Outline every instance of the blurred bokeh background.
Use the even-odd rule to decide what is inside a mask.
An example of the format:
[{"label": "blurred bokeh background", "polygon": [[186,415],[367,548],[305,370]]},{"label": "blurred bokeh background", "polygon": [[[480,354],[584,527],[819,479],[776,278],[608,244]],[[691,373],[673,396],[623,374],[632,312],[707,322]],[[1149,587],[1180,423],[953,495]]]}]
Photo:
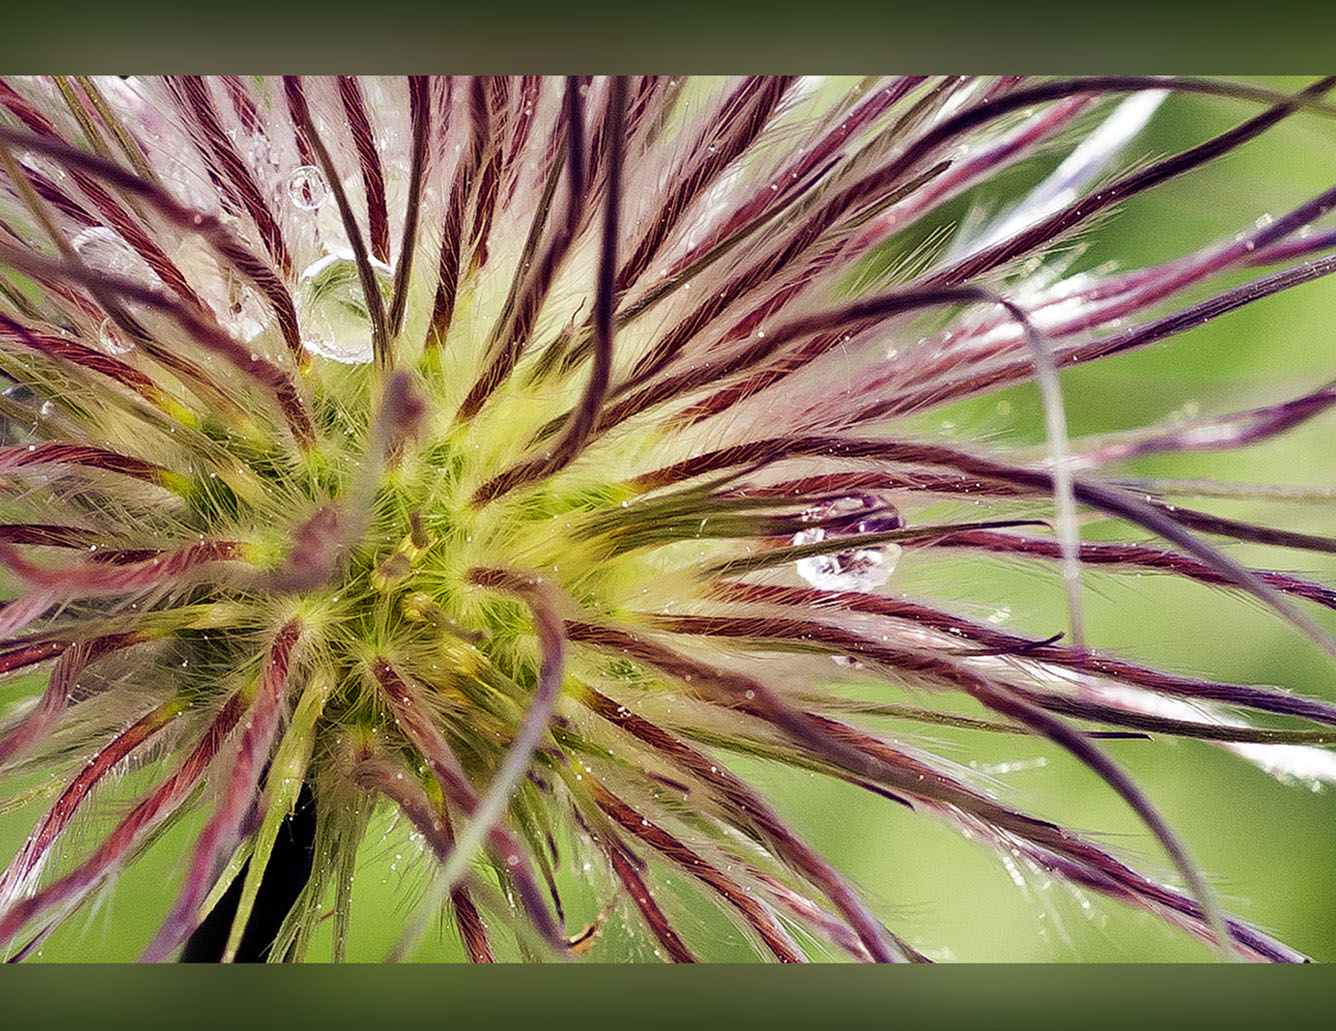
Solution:
[{"label": "blurred bokeh background", "polygon": [[[735,761],[730,764],[772,795],[791,824],[861,886],[893,929],[932,954],[963,961],[1200,961],[1212,958],[1206,947],[1140,913],[1009,868],[991,851],[938,824],[853,788],[795,772]],[[1321,961],[1336,961],[1336,790],[1283,783],[1221,749],[1200,742],[1110,741],[1108,751],[1133,775],[1170,820],[1231,911]],[[1254,407],[1296,396],[1333,378],[1336,367],[1336,282],[1322,280],[1268,300],[1148,350],[1063,374],[1072,436]],[[1126,651],[1167,668],[1267,684],[1336,701],[1336,675],[1314,646],[1251,600],[1161,576],[1090,576],[1086,594],[1088,635],[1094,645]],[[1279,213],[1332,185],[1336,159],[1336,120],[1300,113],[1226,158],[1132,201],[1087,236],[1077,267],[1150,264],[1235,233],[1266,213]],[[1038,814],[1071,825],[1167,877],[1168,861],[1125,805],[1080,765],[1031,738],[905,725],[892,728],[901,740],[921,741],[944,757],[995,776],[997,790]],[[198,813],[172,828],[117,884],[50,938],[40,954],[44,961],[130,959],[147,943],[177,888],[179,859],[203,818]],[[930,562],[906,559],[891,585],[1027,632],[1050,634],[1066,626],[1061,584],[1053,568],[933,555]],[[1336,487],[1336,415],[1326,414],[1279,440],[1236,452],[1142,459],[1122,470],[1129,475]],[[356,880],[349,959],[379,962],[391,945],[423,872],[405,830],[381,820],[373,829]],[[1036,391],[1029,385],[931,414],[907,427],[917,432],[1016,447],[1043,443]],[[1235,100],[1169,97],[1152,124],[1123,154],[1126,165],[1199,142],[1256,111]],[[1193,498],[1189,503],[1287,528],[1336,535],[1336,503]],[[1332,556],[1232,545],[1229,552],[1244,561],[1336,582]],[[1052,166],[1039,160],[953,206],[955,215],[1019,194]],[[713,959],[747,959],[752,950],[706,901],[687,918],[714,930]],[[39,814],[40,808],[0,802],[0,855],[11,856]],[[594,955],[611,961],[648,955],[619,922],[611,921]],[[425,960],[462,957],[452,928],[444,927],[417,954]],[[604,900],[581,892],[574,874],[567,878],[568,909],[592,916]],[[84,827],[71,846],[87,846],[97,827]],[[1305,79],[1257,80],[1292,90]],[[1333,612],[1317,611],[1317,618],[1336,632]],[[310,958],[328,957],[328,944],[317,942]],[[1090,533],[1119,534],[1113,525],[1095,524]]]}]

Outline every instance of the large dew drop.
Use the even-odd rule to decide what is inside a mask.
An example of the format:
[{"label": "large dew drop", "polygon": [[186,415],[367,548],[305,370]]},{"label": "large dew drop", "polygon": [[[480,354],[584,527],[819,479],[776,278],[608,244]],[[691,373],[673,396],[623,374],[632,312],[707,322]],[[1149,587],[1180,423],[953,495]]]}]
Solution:
[{"label": "large dew drop", "polygon": [[93,226],[82,231],[73,237],[71,243],[82,260],[95,271],[130,280],[150,288],[159,288],[161,284],[146,262],[119,233],[105,226]]},{"label": "large dew drop", "polygon": [[[367,364],[374,358],[370,321],[355,259],[351,251],[341,250],[327,255],[308,266],[300,275],[299,315],[303,343],[311,352],[345,364]],[[394,271],[387,265],[374,259],[369,259],[378,282],[383,301],[388,305]]]},{"label": "large dew drop", "polygon": [[329,196],[328,186],[320,169],[311,165],[301,165],[290,174],[287,186],[289,199],[297,207],[304,210],[314,210],[320,207]]},{"label": "large dew drop", "polygon": [[[90,269],[106,275],[131,281],[148,288],[158,290],[163,286],[147,263],[119,233],[106,226],[92,226],[75,235],[71,242],[78,255]],[[98,346],[106,353],[115,356],[124,355],[133,349],[133,345],[110,318],[104,318],[97,329]],[[142,315],[142,307],[127,301],[124,306],[131,315]]]},{"label": "large dew drop", "polygon": [[[831,552],[799,559],[795,564],[798,574],[813,586],[827,590],[864,591],[880,587],[890,578],[901,554],[901,547],[894,542]],[[802,521],[817,524],[794,535],[792,544],[803,545],[898,529],[904,525],[898,511],[890,504],[872,495],[859,493],[835,499],[807,509],[802,515]]]},{"label": "large dew drop", "polygon": [[98,340],[103,352],[115,356],[124,355],[132,350],[133,346],[127,342],[112,319],[108,317],[103,319],[98,329]]}]

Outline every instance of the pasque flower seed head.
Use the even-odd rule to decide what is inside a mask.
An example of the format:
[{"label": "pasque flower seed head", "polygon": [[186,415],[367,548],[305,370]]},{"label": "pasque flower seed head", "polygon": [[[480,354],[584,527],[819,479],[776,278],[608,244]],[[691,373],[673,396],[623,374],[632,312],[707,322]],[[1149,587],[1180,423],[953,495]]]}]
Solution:
[{"label": "pasque flower seed head", "polygon": [[[346,954],[358,850],[384,812],[399,813],[422,856],[392,955],[407,958],[442,913],[470,959],[625,956],[604,928],[614,913],[655,956],[684,962],[714,955],[682,897],[707,899],[764,959],[923,960],[950,947],[899,921],[898,900],[866,897],[745,773],[759,762],[839,779],[994,847],[1008,864],[1154,915],[1231,957],[1288,961],[1299,953],[1227,913],[1185,845],[1105,737],[1202,738],[1283,774],[1329,781],[1336,702],[1172,672],[1087,643],[1083,571],[1150,572],[1249,593],[1335,658],[1336,644],[1312,613],[1336,607],[1336,593],[1304,576],[1243,566],[1222,541],[1330,551],[1330,540],[1179,506],[1173,484],[1129,483],[1126,462],[1151,453],[1233,449],[1280,434],[1332,405],[1330,386],[1275,405],[1099,438],[1068,439],[1061,370],[1164,341],[1336,269],[1331,190],[1223,241],[1144,267],[1074,271],[1079,243],[1126,201],[1221,159],[1292,118],[1327,129],[1329,78],[1291,95],[1237,83],[1165,78],[1040,79],[909,76],[841,82],[792,78],[54,78],[0,82],[0,559],[6,600],[0,611],[0,775],[35,822],[0,874],[0,945],[24,958],[190,812],[195,829],[165,895],[143,959],[198,954],[211,927],[219,958],[303,959],[330,914],[336,959]],[[1081,829],[1034,815],[963,764],[933,755],[928,734],[944,725],[1071,753],[1132,810],[1168,864],[1153,874]],[[1035,637],[909,588],[913,571],[961,553],[1047,567],[1066,592],[1066,632]],[[1047,445],[1036,453],[926,431],[922,413],[1025,382],[1036,385]],[[1171,92],[1247,113],[1222,134],[1138,165],[1132,142]],[[987,218],[944,215],[1025,161],[1052,170]],[[567,912],[572,877],[596,903],[593,921]],[[1124,525],[1139,541],[1084,534],[1097,520]]]}]

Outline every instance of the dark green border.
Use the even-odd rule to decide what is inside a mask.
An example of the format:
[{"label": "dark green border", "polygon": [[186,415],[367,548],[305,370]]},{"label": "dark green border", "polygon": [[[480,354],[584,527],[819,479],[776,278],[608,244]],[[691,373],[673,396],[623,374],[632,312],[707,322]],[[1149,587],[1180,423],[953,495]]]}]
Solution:
[{"label": "dark green border", "polygon": [[152,968],[71,965],[0,971],[4,1025],[17,1031],[126,1027],[146,1031],[192,1027],[338,1029],[489,1028],[680,1029],[684,1031],[881,1028],[1069,1028],[1087,1031],[1170,1028],[1326,1028],[1336,999],[1336,968],[1275,969],[1180,966],[853,968],[704,967],[691,969],[628,967],[458,968],[454,967]]},{"label": "dark green border", "polygon": [[1039,71],[1078,74],[1096,71],[1201,73],[1318,72],[1330,69],[1336,32],[1336,7],[1307,0],[1272,0],[1268,3],[1227,7],[1216,0],[1118,0],[1104,3],[956,0],[945,3],[849,0],[826,3],[746,3],[706,0],[483,3],[454,0],[406,4],[381,0],[217,0],[213,2],[68,0],[53,4],[16,0],[0,18],[0,71],[319,72],[572,72],[847,72]]}]

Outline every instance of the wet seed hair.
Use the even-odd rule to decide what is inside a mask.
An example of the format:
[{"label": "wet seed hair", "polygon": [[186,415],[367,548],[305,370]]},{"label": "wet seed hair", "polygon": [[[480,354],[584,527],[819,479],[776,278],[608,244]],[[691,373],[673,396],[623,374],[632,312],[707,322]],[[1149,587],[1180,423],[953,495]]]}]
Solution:
[{"label": "wet seed hair", "polygon": [[[8,801],[36,818],[0,875],[0,948],[23,960],[182,821],[193,827],[144,958],[302,960],[328,917],[335,960],[348,956],[355,871],[369,834],[392,811],[420,854],[390,958],[408,959],[440,918],[469,960],[650,957],[686,962],[714,958],[716,942],[683,900],[701,897],[762,960],[928,961],[950,947],[900,923],[896,900],[867,897],[745,773],[758,763],[830,777],[966,834],[1032,874],[1149,914],[1233,959],[1297,962],[1303,954],[1233,916],[1109,739],[1195,739],[1229,748],[1277,773],[1320,783],[1335,776],[1336,703],[1286,690],[1168,671],[1088,643],[1082,585],[1089,571],[1161,574],[1250,596],[1335,660],[1336,643],[1320,618],[1336,591],[1304,575],[1242,564],[1229,542],[1331,554],[1333,539],[1180,505],[1179,494],[1266,496],[1264,488],[1131,481],[1123,464],[1146,455],[1241,449],[1324,415],[1336,399],[1330,384],[1283,402],[1090,440],[1068,439],[1060,371],[1170,339],[1336,270],[1335,187],[1235,235],[1148,267],[1070,272],[1081,241],[1123,203],[1229,156],[1291,118],[1331,129],[1333,76],[1288,94],[1265,86],[1177,77],[896,77],[832,82],[786,77],[158,78],[48,77],[0,81],[0,675],[0,769]],[[930,750],[940,728],[1048,744],[1078,761],[1129,807],[1170,868],[1135,863],[1095,834],[1030,813],[998,786]],[[903,574],[961,554],[1055,569],[1065,589],[1068,626],[1033,636],[897,586]],[[925,431],[924,413],[1027,382],[1035,385],[1047,443],[1041,455]],[[1167,95],[1248,113],[1216,136],[1129,168],[1129,144]],[[1057,165],[1006,211],[953,225],[941,214],[1026,160]],[[1090,539],[1083,528],[1103,520],[1136,539]]]}]

